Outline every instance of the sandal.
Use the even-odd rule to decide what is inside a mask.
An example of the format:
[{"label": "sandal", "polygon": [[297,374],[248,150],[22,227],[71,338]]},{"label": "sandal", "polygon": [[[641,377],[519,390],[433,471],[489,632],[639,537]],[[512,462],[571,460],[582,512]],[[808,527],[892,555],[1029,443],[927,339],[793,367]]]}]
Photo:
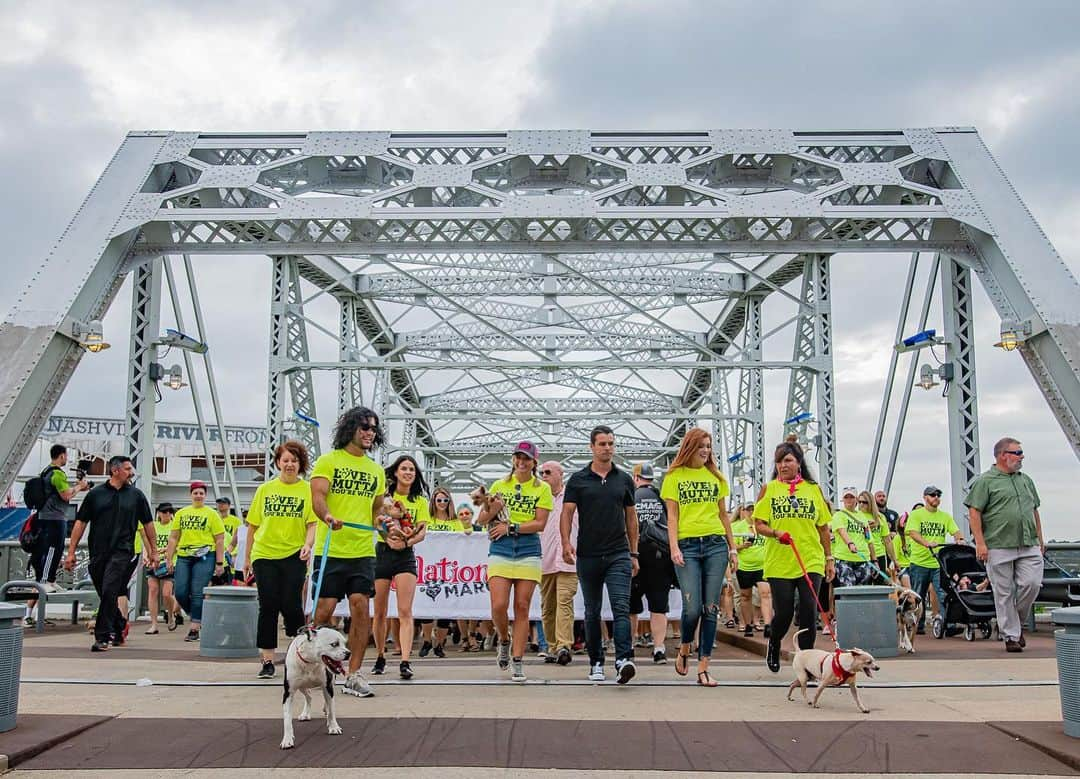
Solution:
[{"label": "sandal", "polygon": [[697,675],[697,684],[706,687],[717,687],[719,683],[712,679],[708,671],[699,671]]},{"label": "sandal", "polygon": [[676,657],[675,668],[676,673],[681,676],[686,676],[688,673],[688,661],[690,657],[689,653],[678,652]]},{"label": "sandal", "polygon": [[729,629],[731,629],[735,628],[736,624],[734,619],[730,619],[725,622],[725,627]]}]

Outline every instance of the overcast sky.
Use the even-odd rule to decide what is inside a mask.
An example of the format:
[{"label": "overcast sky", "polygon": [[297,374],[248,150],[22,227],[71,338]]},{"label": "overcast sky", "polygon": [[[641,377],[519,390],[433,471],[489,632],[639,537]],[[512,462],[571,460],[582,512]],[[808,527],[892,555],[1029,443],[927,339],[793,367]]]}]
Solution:
[{"label": "overcast sky", "polygon": [[[1074,274],[1080,267],[1080,36],[1080,2],[906,2],[875,14],[866,2],[665,2],[481,3],[306,3],[301,14],[294,3],[189,3],[4,3],[0,9],[0,159],[6,177],[0,196],[0,231],[7,236],[0,309],[6,309],[53,244],[129,129],[218,130],[575,128],[664,130],[759,127],[837,129],[975,125]],[[833,261],[840,481],[863,485],[907,257],[845,255]],[[1026,467],[1041,489],[1049,536],[1079,538],[1072,489],[1077,461],[1018,356],[994,350],[998,319],[980,290],[977,307],[980,422],[985,467],[993,440],[1006,433],[1020,437],[1029,453]],[[200,258],[198,271],[228,423],[260,424],[264,415],[268,265],[260,257]],[[107,338],[118,347],[83,362],[59,404],[58,412],[122,416],[130,292],[126,286],[106,321]],[[926,482],[947,482],[944,402],[938,392],[916,391],[894,490],[894,506],[911,505]],[[769,377],[766,398],[770,440],[778,436],[787,380]],[[170,419],[192,418],[191,409],[170,397],[158,413]],[[330,409],[333,395],[319,396]]]}]

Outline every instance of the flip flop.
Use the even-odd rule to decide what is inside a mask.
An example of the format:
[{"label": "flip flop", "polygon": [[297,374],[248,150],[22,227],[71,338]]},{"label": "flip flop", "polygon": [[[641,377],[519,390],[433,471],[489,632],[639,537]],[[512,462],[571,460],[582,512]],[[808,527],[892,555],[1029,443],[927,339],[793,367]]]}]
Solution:
[{"label": "flip flop", "polygon": [[681,676],[686,676],[688,673],[688,662],[690,655],[689,653],[683,654],[682,652],[678,652],[676,657],[675,668],[676,673]]},{"label": "flip flop", "polygon": [[717,687],[719,683],[712,679],[708,671],[707,670],[698,672],[697,677],[697,684],[706,687]]}]

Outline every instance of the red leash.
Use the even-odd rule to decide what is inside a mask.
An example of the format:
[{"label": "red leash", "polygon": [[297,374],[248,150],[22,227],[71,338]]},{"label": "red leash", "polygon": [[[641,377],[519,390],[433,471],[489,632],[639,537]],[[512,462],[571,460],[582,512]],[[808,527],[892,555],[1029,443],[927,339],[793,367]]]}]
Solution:
[{"label": "red leash", "polygon": [[809,576],[808,572],[795,543],[790,534],[785,532],[777,537],[778,542],[790,546],[795,557],[812,594],[815,602],[822,616],[824,624],[830,628],[830,635],[837,649],[841,649],[835,634],[836,633],[835,626],[830,624],[826,610],[823,608],[817,593],[817,587],[815,587],[813,581]]}]

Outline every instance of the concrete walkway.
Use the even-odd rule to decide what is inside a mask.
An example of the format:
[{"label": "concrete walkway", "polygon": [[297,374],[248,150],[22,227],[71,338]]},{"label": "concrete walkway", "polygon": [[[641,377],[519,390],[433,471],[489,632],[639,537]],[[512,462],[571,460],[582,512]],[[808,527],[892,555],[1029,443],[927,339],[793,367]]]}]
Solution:
[{"label": "concrete walkway", "polygon": [[388,657],[388,676],[370,677],[377,695],[369,700],[340,695],[337,708],[345,736],[327,736],[316,712],[312,722],[296,724],[297,748],[279,751],[281,679],[256,680],[256,660],[224,661],[197,657],[197,646],[183,642],[184,630],[145,637],[145,623],[134,626],[127,647],[91,655],[86,631],[61,626],[25,640],[18,729],[0,736],[0,749],[26,776],[46,769],[77,777],[90,768],[116,774],[137,768],[162,773],[231,769],[346,769],[408,770],[410,775],[486,776],[484,768],[513,769],[516,777],[534,769],[613,770],[621,776],[704,770],[734,774],[856,772],[866,775],[1080,775],[1080,741],[1064,737],[1050,634],[1031,635],[1028,654],[1007,656],[994,641],[969,644],[959,636],[939,642],[921,655],[882,660],[876,678],[860,680],[861,696],[872,712],[860,715],[846,690],[826,690],[818,710],[785,699],[790,668],[771,675],[754,646],[718,645],[711,671],[722,687],[705,689],[674,673],[674,663],[654,667],[646,650],[639,650],[638,676],[629,686],[587,683],[585,657],[564,668],[527,658],[528,684],[514,684],[496,667],[493,654],[464,654],[451,647],[447,658],[413,658],[414,681],[397,680],[397,657]]}]

